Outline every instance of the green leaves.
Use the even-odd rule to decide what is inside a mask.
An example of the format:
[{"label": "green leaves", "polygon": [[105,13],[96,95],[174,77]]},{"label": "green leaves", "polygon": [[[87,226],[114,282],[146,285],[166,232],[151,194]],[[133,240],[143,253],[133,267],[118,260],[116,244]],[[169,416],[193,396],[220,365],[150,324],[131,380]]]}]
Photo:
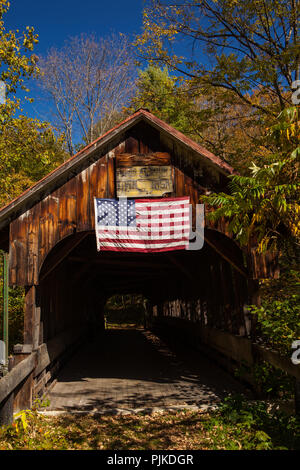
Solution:
[{"label": "green leaves", "polygon": [[11,119],[21,104],[15,95],[19,88],[27,92],[26,80],[31,77],[37,77],[39,70],[36,64],[37,60],[37,56],[31,54],[38,41],[38,37],[34,32],[34,28],[27,26],[26,31],[21,34],[17,31],[6,31],[3,19],[4,14],[8,11],[10,5],[7,0],[0,0],[0,80],[5,81],[7,95],[7,99],[6,103],[0,105],[0,125]]},{"label": "green leaves", "polygon": [[259,333],[266,343],[284,355],[290,355],[292,341],[300,338],[300,285],[299,272],[290,270],[283,272],[279,280],[265,280],[262,285],[261,290],[263,299],[261,307],[252,306],[248,309],[252,314],[256,315],[258,323]]},{"label": "green leaves", "polygon": [[139,70],[139,77],[137,81],[137,89],[135,97],[132,99],[127,112],[132,113],[140,108],[147,108],[155,115],[173,126],[184,133],[191,134],[191,129],[189,117],[195,109],[189,96],[189,90],[182,85],[176,78],[170,75],[167,67],[161,68],[151,65],[144,70]]},{"label": "green leaves", "polygon": [[[290,102],[290,96],[286,93],[289,88],[299,64],[299,58],[296,39],[297,33],[295,23],[299,13],[297,3],[286,2],[286,0],[252,0],[245,3],[231,0],[220,0],[196,2],[192,0],[183,2],[180,7],[167,1],[158,1],[152,0],[144,10],[143,32],[136,38],[135,45],[144,60],[161,65],[165,65],[197,82],[199,87],[205,84],[231,91],[250,108],[256,109],[265,114],[274,116]],[[179,58],[176,54],[176,45],[184,49],[184,57]],[[252,91],[256,89],[263,99],[257,100],[251,96]],[[194,52],[198,50],[207,55],[205,61]]]},{"label": "green leaves", "polygon": [[[278,116],[278,123],[270,129],[269,136],[271,142],[280,140],[280,152],[271,153],[266,156],[261,166],[253,162],[249,169],[252,176],[234,175],[230,177],[229,188],[230,194],[221,193],[202,197],[202,201],[216,209],[206,216],[215,221],[222,217],[226,217],[229,223],[228,228],[240,243],[245,245],[254,241],[259,252],[292,248],[296,252],[300,247],[300,192],[299,169],[299,131],[298,108],[289,108]],[[297,148],[292,151],[291,147],[296,144]]]},{"label": "green leaves", "polygon": [[19,116],[21,117],[12,119],[5,124],[0,131],[0,205],[4,204],[21,193],[30,186],[63,162],[67,155],[64,149],[64,135],[56,136],[51,126],[47,123],[32,119],[25,116]]}]

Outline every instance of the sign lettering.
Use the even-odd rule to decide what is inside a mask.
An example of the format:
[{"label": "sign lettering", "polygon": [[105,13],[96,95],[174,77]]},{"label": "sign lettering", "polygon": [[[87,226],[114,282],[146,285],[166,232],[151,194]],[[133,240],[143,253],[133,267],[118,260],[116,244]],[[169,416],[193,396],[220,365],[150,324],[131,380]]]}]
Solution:
[{"label": "sign lettering", "polygon": [[158,197],[168,193],[173,192],[172,171],[171,166],[134,166],[136,167],[122,168],[118,168],[116,174],[117,197]]}]

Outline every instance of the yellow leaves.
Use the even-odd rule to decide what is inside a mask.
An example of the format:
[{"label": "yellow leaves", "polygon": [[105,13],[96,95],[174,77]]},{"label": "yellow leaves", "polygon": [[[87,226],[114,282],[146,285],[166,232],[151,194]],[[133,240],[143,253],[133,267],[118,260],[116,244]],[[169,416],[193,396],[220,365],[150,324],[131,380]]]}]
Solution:
[{"label": "yellow leaves", "polygon": [[33,75],[37,75],[38,71],[35,64],[27,54],[29,50],[33,50],[34,46],[38,41],[38,36],[34,34],[34,28],[27,26],[26,31],[22,33],[21,37],[19,39],[19,30],[13,31],[6,31],[4,23],[2,18],[4,14],[8,9],[10,5],[8,1],[4,0],[0,0],[0,54],[1,70],[0,79],[4,81],[6,85],[7,93],[11,98],[14,103],[14,107],[5,106],[5,109],[1,110],[1,114],[4,115],[4,121],[11,118],[15,111],[19,106],[19,101],[11,94],[17,92],[18,87],[23,89],[25,80]]},{"label": "yellow leaves", "polygon": [[300,207],[298,204],[294,204],[292,208],[291,209],[291,213],[290,228],[291,232],[294,237],[299,238],[300,234]]},{"label": "yellow leaves", "polygon": [[294,122],[285,130],[281,130],[281,135],[285,137],[288,141],[290,141],[292,137],[296,137],[296,138],[299,142],[300,138],[300,134],[298,134],[299,130],[299,122]]},{"label": "yellow leaves", "polygon": [[4,16],[3,15],[3,13],[7,12],[7,10],[8,10],[10,6],[10,2],[7,0],[1,0],[0,3],[0,17]]},{"label": "yellow leaves", "polygon": [[[28,417],[33,414],[32,413],[30,410],[22,410],[21,412],[17,413],[14,415],[15,425],[16,432],[18,433],[22,430],[26,431],[29,425],[28,422]],[[19,422],[20,420],[21,424]]]},{"label": "yellow leaves", "polygon": [[290,133],[288,128],[286,131],[286,136],[289,141],[290,139]]},{"label": "yellow leaves", "polygon": [[65,140],[63,136],[56,137],[52,129],[49,124],[22,116],[18,118],[13,119],[2,125],[2,131],[0,134],[0,206],[17,196],[65,160],[66,154],[64,150]]},{"label": "yellow leaves", "polygon": [[267,236],[264,236],[261,241],[260,241],[258,245],[257,250],[258,253],[262,253],[266,251],[268,247],[270,240],[271,239]]}]

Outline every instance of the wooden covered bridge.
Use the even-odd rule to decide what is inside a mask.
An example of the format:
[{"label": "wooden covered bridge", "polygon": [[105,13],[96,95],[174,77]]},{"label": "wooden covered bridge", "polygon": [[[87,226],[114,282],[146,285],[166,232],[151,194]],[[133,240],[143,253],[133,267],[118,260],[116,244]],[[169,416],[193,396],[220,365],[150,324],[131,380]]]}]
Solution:
[{"label": "wooden covered bridge", "polygon": [[134,195],[135,184],[125,171],[137,167],[162,167],[168,176],[164,184],[156,180],[155,194],[162,198],[188,196],[195,209],[201,195],[214,191],[227,191],[228,176],[234,172],[232,167],[144,109],[140,109],[111,130],[68,160],[0,211],[0,248],[9,254],[9,285],[25,287],[24,344],[15,346],[14,367],[0,382],[0,407],[14,406],[15,410],[30,406],[34,397],[42,394],[67,356],[85,337],[91,316],[97,316],[101,323],[105,301],[115,293],[142,293],[147,300],[147,323],[149,328],[164,328],[192,335],[195,340],[234,360],[251,360],[251,334],[253,326],[245,308],[246,304],[255,302],[257,278],[270,274],[274,266],[265,258],[258,260],[249,250],[243,251],[228,235],[225,224],[214,225],[206,221],[204,235],[204,245],[202,249],[150,253],[97,252],[95,234],[94,198],[115,198],[125,194]]}]

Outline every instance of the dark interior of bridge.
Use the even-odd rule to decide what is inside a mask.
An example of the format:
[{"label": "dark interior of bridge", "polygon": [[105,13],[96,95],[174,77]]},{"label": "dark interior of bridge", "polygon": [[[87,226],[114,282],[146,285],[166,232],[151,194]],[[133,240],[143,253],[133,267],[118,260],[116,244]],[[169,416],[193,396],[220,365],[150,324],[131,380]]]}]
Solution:
[{"label": "dark interior of bridge", "polygon": [[41,309],[41,320],[40,343],[48,341],[65,329],[78,325],[84,327],[92,321],[103,323],[103,309],[107,301],[112,295],[121,294],[139,293],[147,299],[148,316],[171,315],[237,332],[243,320],[241,310],[245,301],[246,289],[245,279],[207,243],[198,251],[189,250],[146,254],[142,253],[108,252],[97,252],[95,234],[87,232],[68,237],[57,245],[46,258],[40,272],[39,301]]}]

